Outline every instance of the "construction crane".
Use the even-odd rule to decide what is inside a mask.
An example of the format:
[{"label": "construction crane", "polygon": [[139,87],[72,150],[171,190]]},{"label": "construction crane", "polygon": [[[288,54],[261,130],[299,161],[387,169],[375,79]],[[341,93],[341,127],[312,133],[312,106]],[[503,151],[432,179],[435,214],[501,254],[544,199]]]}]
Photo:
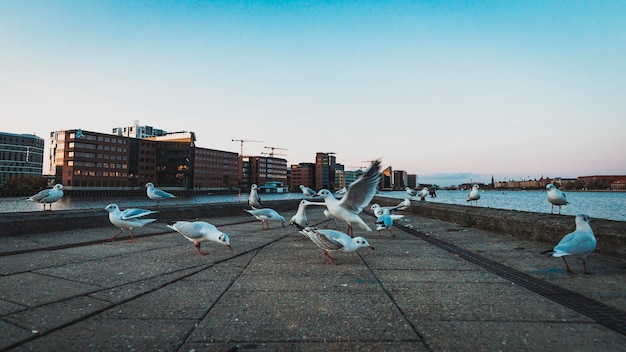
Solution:
[{"label": "construction crane", "polygon": [[236,142],[240,142],[240,157],[243,157],[243,146],[244,142],[263,142],[265,141],[251,140],[237,139],[233,139],[230,141]]},{"label": "construction crane", "polygon": [[277,154],[273,151],[278,150],[287,150],[289,149],[274,147],[270,147],[266,146],[263,148],[268,149],[270,149],[270,152],[268,153],[265,152],[260,154],[269,155],[270,157],[274,157],[274,155],[280,155],[284,156],[287,154]]}]

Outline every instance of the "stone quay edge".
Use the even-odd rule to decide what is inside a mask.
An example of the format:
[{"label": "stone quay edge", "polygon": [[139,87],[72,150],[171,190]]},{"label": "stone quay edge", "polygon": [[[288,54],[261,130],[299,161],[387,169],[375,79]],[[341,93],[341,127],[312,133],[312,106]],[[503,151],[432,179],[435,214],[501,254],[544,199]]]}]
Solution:
[{"label": "stone quay edge", "polygon": [[[565,235],[575,229],[574,216],[560,215],[440,203],[413,201],[409,211],[417,215],[451,222],[464,227],[481,229],[501,233],[505,233],[520,238],[540,241],[555,245]],[[6,213],[0,214],[0,236],[10,236],[85,228],[101,227],[111,225],[108,219],[108,214],[102,209],[90,209],[88,210],[66,210],[39,212]],[[156,216],[162,221],[173,221],[206,217],[233,216],[240,215],[243,208],[249,208],[246,202],[197,204],[187,205],[162,205],[158,207],[144,207],[159,212]],[[626,222],[601,219],[592,219],[591,224],[598,242],[597,254],[623,261],[626,257]],[[263,205],[279,211],[297,209],[299,199],[268,201]],[[382,206],[392,206],[398,204],[398,199],[377,196],[371,201]]]}]

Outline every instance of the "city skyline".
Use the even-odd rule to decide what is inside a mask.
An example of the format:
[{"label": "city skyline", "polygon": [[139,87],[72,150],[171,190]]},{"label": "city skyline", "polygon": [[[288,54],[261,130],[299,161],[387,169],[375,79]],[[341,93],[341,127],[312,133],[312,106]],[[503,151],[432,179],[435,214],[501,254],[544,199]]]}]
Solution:
[{"label": "city skyline", "polygon": [[620,2],[575,2],[550,1],[514,3],[421,2],[317,3],[251,4],[170,2],[158,5],[140,1],[127,3],[37,2],[7,1],[0,3],[0,44],[6,54],[0,57],[0,113],[3,117],[3,133],[32,133],[48,141],[50,132],[75,128],[110,133],[113,128],[133,125],[133,120],[172,132],[184,130],[195,132],[200,147],[240,153],[240,144],[232,139],[260,140],[243,145],[245,155],[261,155],[265,146],[282,148],[289,165],[313,161],[316,152],[336,152],[338,162],[351,169],[369,165],[368,160],[381,158],[384,166],[418,175],[418,182],[445,185],[472,182],[547,177],[572,177],[596,174],[626,174],[626,100],[626,75],[625,4]]}]

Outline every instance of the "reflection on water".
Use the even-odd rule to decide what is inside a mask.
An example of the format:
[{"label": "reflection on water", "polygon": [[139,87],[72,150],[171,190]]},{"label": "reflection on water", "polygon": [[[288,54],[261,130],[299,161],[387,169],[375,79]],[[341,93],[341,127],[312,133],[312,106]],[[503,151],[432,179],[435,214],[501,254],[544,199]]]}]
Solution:
[{"label": "reflection on water", "polygon": [[[574,215],[586,212],[590,217],[622,221],[626,221],[626,192],[566,192],[570,204],[562,207],[561,213],[567,215]],[[481,191],[481,198],[478,202],[478,206],[503,209],[545,213],[550,213],[551,204],[547,201],[546,191]],[[130,197],[110,196],[97,197],[87,196],[77,196],[75,197],[65,197],[61,200],[53,204],[53,210],[82,209],[102,209],[110,203],[116,203],[121,209],[132,207],[150,207],[156,204],[145,196],[134,196]],[[162,204],[201,204],[231,202],[239,202],[243,205],[247,204],[248,193],[231,194],[184,196],[162,202]],[[12,198],[0,198],[0,213],[40,211],[44,208],[41,204],[28,201],[24,198]],[[449,191],[439,190],[436,198],[427,197],[427,201],[451,204],[469,205],[466,201],[468,191]],[[262,199],[268,200],[300,199],[304,196],[300,192],[279,194],[261,194]],[[381,192],[380,196],[402,199],[407,196],[405,191]]]}]

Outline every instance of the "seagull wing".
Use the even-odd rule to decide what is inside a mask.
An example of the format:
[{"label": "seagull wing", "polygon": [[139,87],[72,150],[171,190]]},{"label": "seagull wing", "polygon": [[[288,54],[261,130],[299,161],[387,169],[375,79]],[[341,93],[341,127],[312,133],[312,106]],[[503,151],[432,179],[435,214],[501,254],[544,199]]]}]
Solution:
[{"label": "seagull wing", "polygon": [[176,198],[173,195],[165,191],[158,189],[154,189],[154,194],[159,197],[166,198]]},{"label": "seagull wing", "polygon": [[316,229],[308,227],[302,230],[303,234],[310,238],[318,247],[324,250],[336,251],[341,249],[345,246],[343,244],[322,233],[318,232]]},{"label": "seagull wing", "polygon": [[147,210],[135,208],[134,208],[123,210],[120,217],[120,219],[124,220],[133,219],[139,218],[150,214],[156,213],[156,211]]},{"label": "seagull wing", "polygon": [[45,189],[30,197],[29,196],[29,200],[38,202],[42,200],[50,195],[51,189]]},{"label": "seagull wing", "polygon": [[349,186],[346,193],[339,202],[340,205],[348,210],[357,214],[361,212],[363,208],[369,204],[376,192],[376,188],[380,180],[380,161],[376,160],[372,166],[358,179]]}]

